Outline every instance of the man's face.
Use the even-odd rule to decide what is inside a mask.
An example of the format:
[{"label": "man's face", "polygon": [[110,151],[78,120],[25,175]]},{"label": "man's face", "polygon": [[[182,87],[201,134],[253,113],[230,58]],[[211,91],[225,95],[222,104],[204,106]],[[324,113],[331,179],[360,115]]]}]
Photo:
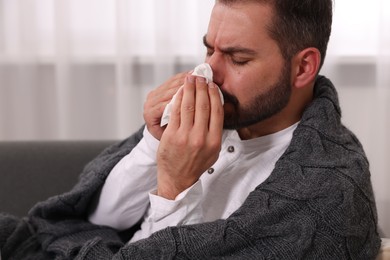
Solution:
[{"label": "man's face", "polygon": [[224,127],[231,129],[246,127],[271,117],[281,111],[288,103],[291,93],[290,75],[291,71],[290,64],[284,61],[277,43],[268,35],[267,28],[271,24],[272,12],[271,6],[253,3],[237,4],[230,6],[217,3],[213,9],[207,34],[204,38],[204,42],[207,48],[206,62],[210,64],[213,69],[215,83],[219,85],[225,97],[225,103],[224,107],[225,115]]}]

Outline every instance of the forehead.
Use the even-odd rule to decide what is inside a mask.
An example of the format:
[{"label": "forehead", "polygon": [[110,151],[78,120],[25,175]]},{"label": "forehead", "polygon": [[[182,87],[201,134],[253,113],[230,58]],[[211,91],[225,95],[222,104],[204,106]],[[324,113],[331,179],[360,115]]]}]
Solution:
[{"label": "forehead", "polygon": [[236,3],[231,5],[227,5],[217,2],[214,7],[211,15],[207,35],[207,41],[213,44],[222,45],[221,47],[225,47],[224,45],[241,45],[254,48],[261,43],[272,40],[269,35],[267,28],[270,27],[272,19],[272,9],[270,5],[251,2],[246,2],[244,3]]}]

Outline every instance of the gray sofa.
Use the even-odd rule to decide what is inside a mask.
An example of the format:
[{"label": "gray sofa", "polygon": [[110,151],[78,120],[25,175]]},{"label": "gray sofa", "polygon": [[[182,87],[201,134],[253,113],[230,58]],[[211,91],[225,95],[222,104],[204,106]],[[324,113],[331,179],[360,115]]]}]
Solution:
[{"label": "gray sofa", "polygon": [[14,142],[0,142],[0,212],[7,212],[19,217],[26,216],[29,209],[39,201],[45,200],[50,197],[70,190],[77,181],[78,176],[85,165],[96,156],[105,148],[116,141],[16,141]]}]

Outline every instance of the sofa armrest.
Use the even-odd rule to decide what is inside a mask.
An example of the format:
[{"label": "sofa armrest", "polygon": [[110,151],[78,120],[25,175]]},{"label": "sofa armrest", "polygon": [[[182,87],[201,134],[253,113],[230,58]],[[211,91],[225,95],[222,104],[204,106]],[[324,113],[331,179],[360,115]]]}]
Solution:
[{"label": "sofa armrest", "polygon": [[390,239],[388,238],[382,238],[382,243],[381,248],[379,254],[376,259],[377,260],[390,260]]},{"label": "sofa armrest", "polygon": [[70,190],[77,181],[78,177],[84,166],[101,152],[105,148],[114,143],[114,141],[15,141],[13,142],[0,142],[0,212],[6,212],[21,217],[26,215],[29,209],[39,201],[45,200],[51,196],[60,194]]}]

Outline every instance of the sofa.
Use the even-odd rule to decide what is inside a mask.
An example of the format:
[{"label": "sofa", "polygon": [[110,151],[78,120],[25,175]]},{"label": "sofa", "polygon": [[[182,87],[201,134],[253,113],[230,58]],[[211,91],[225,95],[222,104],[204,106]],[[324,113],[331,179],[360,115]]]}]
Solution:
[{"label": "sofa", "polygon": [[[34,205],[39,201],[45,200],[50,197],[70,190],[77,181],[79,175],[85,165],[107,147],[117,141],[111,140],[106,140],[104,141],[14,141],[0,142],[0,212],[6,212],[21,217],[26,216],[29,210]],[[383,239],[381,251],[376,260],[390,260],[390,239]]]},{"label": "sofa", "polygon": [[51,196],[60,194],[70,190],[77,181],[78,177],[86,163],[87,163],[100,153],[103,149],[115,142],[106,140],[104,141],[14,141],[0,142],[0,212],[7,212],[19,217],[26,216],[29,210],[34,205],[39,201],[45,200]]}]

